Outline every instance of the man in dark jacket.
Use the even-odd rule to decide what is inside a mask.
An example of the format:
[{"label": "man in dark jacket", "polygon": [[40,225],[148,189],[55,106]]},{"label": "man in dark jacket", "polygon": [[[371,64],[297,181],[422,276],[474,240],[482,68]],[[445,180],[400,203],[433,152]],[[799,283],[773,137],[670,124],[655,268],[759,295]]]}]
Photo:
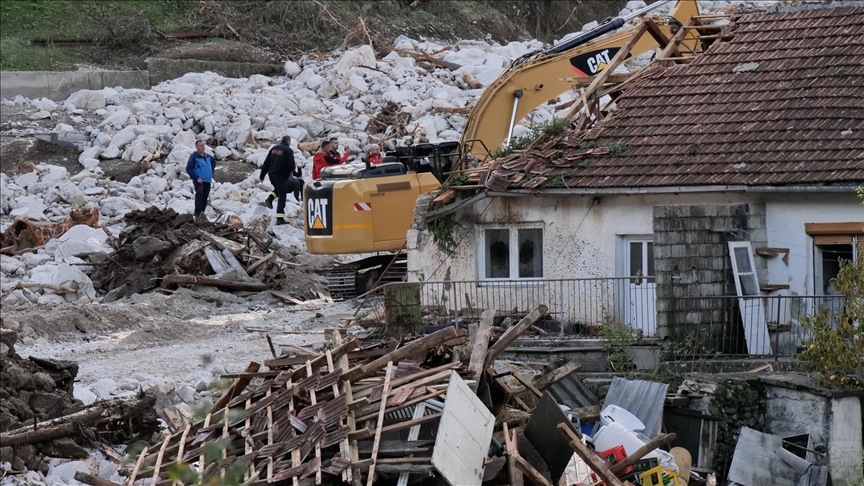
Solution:
[{"label": "man in dark jacket", "polygon": [[299,201],[301,197],[300,192],[303,186],[302,169],[296,167],[293,151],[290,145],[291,138],[287,135],[282,137],[280,144],[270,149],[261,170],[260,181],[264,182],[264,178],[269,172],[269,178],[275,190],[269,194],[265,204],[268,208],[272,208],[273,200],[278,198],[276,213],[276,225],[287,224],[284,213],[287,195],[289,191],[293,192],[295,199]]},{"label": "man in dark jacket", "polygon": [[205,144],[203,140],[198,140],[195,145],[196,151],[191,154],[186,165],[186,171],[193,182],[195,193],[195,207],[194,211],[195,223],[206,223],[207,219],[204,213],[208,200],[213,176],[216,166],[215,158],[205,152]]}]

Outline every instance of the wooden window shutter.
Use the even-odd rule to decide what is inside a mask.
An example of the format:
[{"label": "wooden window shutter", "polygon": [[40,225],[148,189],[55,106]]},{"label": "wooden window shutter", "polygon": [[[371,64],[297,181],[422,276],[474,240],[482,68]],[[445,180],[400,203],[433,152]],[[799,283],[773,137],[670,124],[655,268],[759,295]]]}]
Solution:
[{"label": "wooden window shutter", "polygon": [[851,245],[853,241],[853,235],[819,235],[813,236],[813,240],[814,244],[818,246],[825,245]]}]

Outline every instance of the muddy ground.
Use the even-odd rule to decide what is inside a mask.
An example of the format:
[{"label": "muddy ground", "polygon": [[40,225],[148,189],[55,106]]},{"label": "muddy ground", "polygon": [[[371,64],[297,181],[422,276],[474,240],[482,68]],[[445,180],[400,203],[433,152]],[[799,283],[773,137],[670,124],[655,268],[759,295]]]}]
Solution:
[{"label": "muddy ground", "polygon": [[[77,361],[80,367],[77,382],[82,385],[89,385],[105,377],[118,381],[135,373],[147,373],[179,382],[206,363],[214,362],[228,368],[245,366],[251,361],[261,362],[271,357],[265,334],[269,334],[279,352],[279,343],[312,346],[324,343],[323,329],[340,325],[343,318],[350,319],[354,311],[351,303],[295,306],[283,304],[265,292],[245,299],[205,287],[182,289],[170,295],[155,293],[139,295],[109,304],[65,305],[54,307],[32,305],[15,307],[5,306],[2,310],[3,326],[9,326],[11,320],[18,324],[20,335],[28,333],[28,326],[41,338],[29,346],[19,342],[16,349],[20,355]],[[284,334],[285,331],[309,333]]]}]

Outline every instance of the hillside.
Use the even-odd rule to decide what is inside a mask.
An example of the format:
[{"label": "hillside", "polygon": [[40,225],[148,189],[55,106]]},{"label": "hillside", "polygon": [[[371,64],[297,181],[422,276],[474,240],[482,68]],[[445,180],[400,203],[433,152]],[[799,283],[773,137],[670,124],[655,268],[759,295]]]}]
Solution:
[{"label": "hillside", "polygon": [[[78,65],[130,69],[145,68],[144,60],[148,57],[258,62],[278,61],[316,51],[323,54],[333,50],[368,43],[377,49],[392,46],[392,40],[402,34],[417,39],[425,38],[448,42],[464,39],[490,40],[504,43],[515,40],[537,39],[550,42],[580,28],[585,23],[617,14],[626,3],[622,0],[543,0],[539,1],[443,0],[383,0],[374,2],[358,0],[289,0],[277,2],[254,0],[100,0],[67,1],[7,0],[0,3],[0,70],[72,70]],[[178,34],[210,34],[210,36],[176,41],[169,34]],[[73,43],[56,42],[58,38],[76,38]],[[34,39],[50,39],[54,42],[29,42]]]}]

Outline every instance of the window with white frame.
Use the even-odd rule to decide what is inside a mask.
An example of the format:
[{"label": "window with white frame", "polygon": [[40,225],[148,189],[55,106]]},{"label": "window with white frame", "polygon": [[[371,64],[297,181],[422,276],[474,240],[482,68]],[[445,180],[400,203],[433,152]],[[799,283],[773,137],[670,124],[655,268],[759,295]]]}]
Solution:
[{"label": "window with white frame", "polygon": [[527,227],[495,228],[485,228],[480,230],[478,258],[480,280],[513,279],[536,279],[543,278],[543,231],[541,227],[531,226]]}]

